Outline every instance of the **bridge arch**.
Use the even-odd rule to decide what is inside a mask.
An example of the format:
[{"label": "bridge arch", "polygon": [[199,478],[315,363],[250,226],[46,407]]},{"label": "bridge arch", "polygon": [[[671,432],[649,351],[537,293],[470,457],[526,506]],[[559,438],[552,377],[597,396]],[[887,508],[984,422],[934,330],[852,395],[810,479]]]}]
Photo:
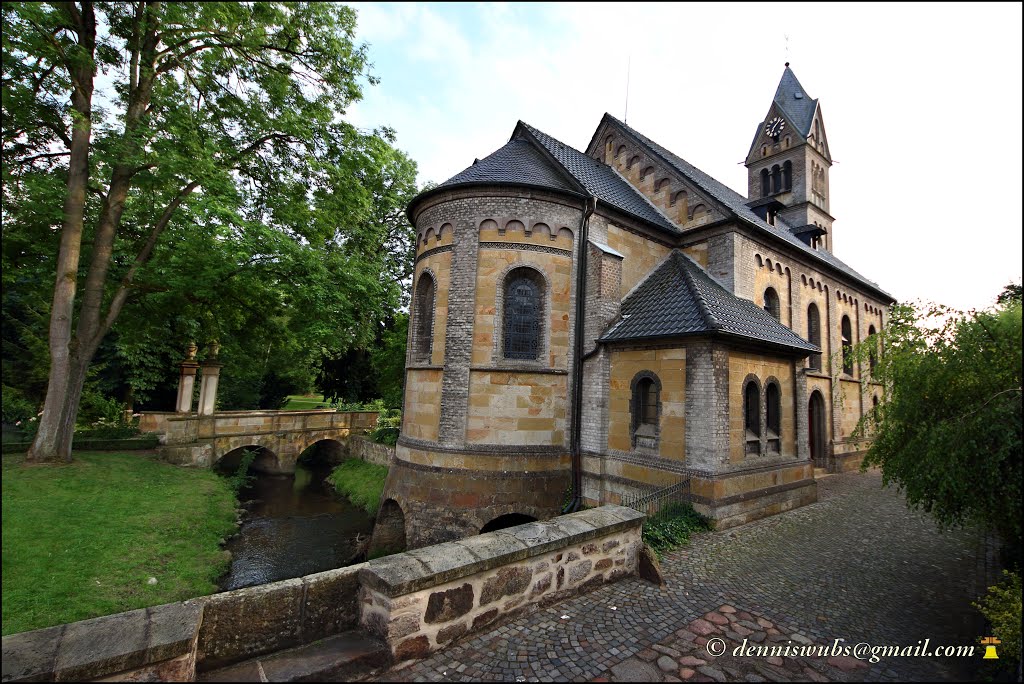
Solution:
[{"label": "bridge arch", "polygon": [[214,464],[214,469],[223,473],[234,473],[239,467],[246,451],[255,451],[256,455],[248,470],[263,473],[280,473],[280,461],[277,454],[268,448],[254,444],[233,448],[223,454]]},{"label": "bridge arch", "polygon": [[486,523],[480,530],[480,534],[491,532],[527,523],[537,521],[535,517],[521,513],[509,513],[497,517]]},{"label": "bridge arch", "polygon": [[340,441],[332,438],[322,438],[311,441],[301,448],[296,462],[315,463],[324,463],[334,465],[339,464],[348,457],[347,447]]}]

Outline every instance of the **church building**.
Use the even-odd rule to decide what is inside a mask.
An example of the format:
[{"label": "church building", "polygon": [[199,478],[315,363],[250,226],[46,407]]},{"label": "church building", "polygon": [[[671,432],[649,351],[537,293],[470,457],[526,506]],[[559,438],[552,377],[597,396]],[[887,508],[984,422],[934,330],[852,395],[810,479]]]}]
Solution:
[{"label": "church building", "polygon": [[408,214],[417,232],[402,432],[386,483],[375,545],[414,548],[623,499],[687,481],[694,505],[722,529],[817,501],[815,471],[837,472],[858,467],[867,444],[853,435],[857,421],[881,399],[882,387],[871,380],[871,367],[845,352],[885,327],[891,295],[834,256],[828,182],[832,158],[820,103],[808,94],[787,64],[771,105],[756,129],[746,159],[748,186],[745,197],[607,113],[582,153],[520,120],[506,145],[410,202]]}]

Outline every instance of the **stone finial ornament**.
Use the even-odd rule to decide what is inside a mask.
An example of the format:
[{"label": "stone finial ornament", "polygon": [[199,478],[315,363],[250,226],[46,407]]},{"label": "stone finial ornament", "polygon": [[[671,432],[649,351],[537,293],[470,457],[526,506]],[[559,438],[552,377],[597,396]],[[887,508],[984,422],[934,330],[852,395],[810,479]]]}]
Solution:
[{"label": "stone finial ornament", "polygon": [[221,346],[218,341],[215,339],[209,343],[208,348],[208,358],[212,360],[217,358],[219,350]]},{"label": "stone finial ornament", "polygon": [[197,355],[198,347],[194,341],[189,341],[189,342],[186,348],[186,361],[194,361]]}]

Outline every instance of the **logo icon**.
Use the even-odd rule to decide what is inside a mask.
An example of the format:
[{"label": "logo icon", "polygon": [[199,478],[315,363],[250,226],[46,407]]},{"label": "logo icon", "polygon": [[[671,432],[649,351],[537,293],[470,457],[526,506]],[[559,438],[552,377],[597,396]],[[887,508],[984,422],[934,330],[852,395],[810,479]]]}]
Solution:
[{"label": "logo icon", "polygon": [[988,636],[983,638],[980,643],[986,647],[983,659],[998,659],[996,646],[1002,643],[1000,640],[993,636]]}]

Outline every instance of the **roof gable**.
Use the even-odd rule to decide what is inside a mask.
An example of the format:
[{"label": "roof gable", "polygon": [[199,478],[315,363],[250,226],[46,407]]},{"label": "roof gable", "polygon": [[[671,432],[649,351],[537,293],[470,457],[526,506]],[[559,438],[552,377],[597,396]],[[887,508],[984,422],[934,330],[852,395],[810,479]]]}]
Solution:
[{"label": "roof gable", "polygon": [[863,276],[827,251],[815,250],[791,233],[791,227],[778,217],[774,226],[769,224],[755,213],[747,204],[747,198],[628,126],[606,112],[601,122],[609,121],[660,158],[708,195],[726,208],[728,212],[761,233],[770,235],[787,243],[797,251],[815,261],[824,263],[892,301],[892,297],[872,281]]}]

